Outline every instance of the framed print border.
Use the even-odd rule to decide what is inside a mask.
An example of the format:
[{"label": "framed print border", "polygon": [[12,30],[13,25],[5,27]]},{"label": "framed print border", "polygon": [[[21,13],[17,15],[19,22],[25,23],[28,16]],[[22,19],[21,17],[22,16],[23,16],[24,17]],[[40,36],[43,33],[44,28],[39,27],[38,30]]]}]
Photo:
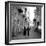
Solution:
[{"label": "framed print border", "polygon": [[[45,3],[41,3],[33,2],[20,2],[12,1],[9,1],[5,2],[5,45],[6,43],[6,45],[10,45],[21,44],[27,44],[38,43],[45,43]],[[18,2],[20,6],[21,3],[26,4],[24,3],[30,4],[43,4],[44,6],[44,41],[36,42],[32,42],[20,43],[9,43],[9,34],[10,36],[9,31],[9,4],[7,3],[16,3],[17,4]],[[7,24],[6,26],[7,22],[8,24],[8,28],[6,28]],[[8,22],[7,21],[6,23],[7,20],[8,18]],[[7,14],[7,18],[6,16]],[[28,6],[29,6],[29,5],[28,4]],[[33,5],[33,6],[34,6],[35,5]],[[7,30],[7,31],[6,32],[6,30]],[[7,35],[6,36],[6,34],[7,34]]]}]

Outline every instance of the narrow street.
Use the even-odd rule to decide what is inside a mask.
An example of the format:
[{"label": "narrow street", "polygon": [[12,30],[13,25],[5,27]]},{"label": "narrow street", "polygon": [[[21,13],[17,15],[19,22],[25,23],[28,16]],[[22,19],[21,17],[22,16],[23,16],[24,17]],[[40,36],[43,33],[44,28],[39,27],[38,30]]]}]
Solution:
[{"label": "narrow street", "polygon": [[[37,32],[29,31],[29,36],[26,34],[26,36],[23,35],[23,32],[17,34],[18,35],[12,38],[14,41],[15,39],[36,39],[41,37],[41,34]],[[27,33],[27,32],[26,33]]]}]

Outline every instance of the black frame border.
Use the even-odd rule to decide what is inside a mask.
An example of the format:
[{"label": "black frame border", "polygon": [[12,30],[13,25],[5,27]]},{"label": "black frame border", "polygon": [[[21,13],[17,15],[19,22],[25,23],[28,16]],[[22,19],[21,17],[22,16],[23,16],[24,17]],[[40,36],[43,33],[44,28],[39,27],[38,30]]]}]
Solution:
[{"label": "black frame border", "polygon": [[[20,2],[20,1],[7,1],[5,2],[5,45],[32,44],[32,43],[35,44],[35,43],[45,43],[45,3],[38,3],[38,2]],[[9,36],[8,36],[8,39],[6,39],[6,12],[8,12],[6,11],[8,9],[8,7],[6,8],[6,5],[8,6],[8,3],[20,3],[21,4],[21,3],[27,3],[27,4],[43,4],[44,5],[44,41],[40,41],[40,42],[12,43],[11,44],[9,43]],[[8,13],[8,14],[10,14]],[[8,31],[10,31],[8,30]],[[9,11],[9,10],[8,11]]]}]

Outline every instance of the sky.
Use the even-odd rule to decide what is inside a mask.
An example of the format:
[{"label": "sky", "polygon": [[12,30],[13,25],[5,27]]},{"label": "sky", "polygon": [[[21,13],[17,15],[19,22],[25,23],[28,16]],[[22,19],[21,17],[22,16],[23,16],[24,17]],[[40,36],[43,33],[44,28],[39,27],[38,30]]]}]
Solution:
[{"label": "sky", "polygon": [[27,7],[27,11],[26,16],[29,17],[30,21],[30,26],[34,26],[33,21],[33,20],[35,16],[34,9],[35,11],[36,7]]}]

